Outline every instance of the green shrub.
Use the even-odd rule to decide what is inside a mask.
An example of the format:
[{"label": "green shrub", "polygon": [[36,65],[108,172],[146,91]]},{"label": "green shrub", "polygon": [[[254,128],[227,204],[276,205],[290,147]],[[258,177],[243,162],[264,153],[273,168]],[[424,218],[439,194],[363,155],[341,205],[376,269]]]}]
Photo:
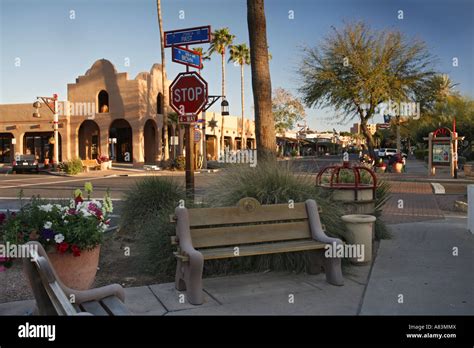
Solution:
[{"label": "green shrub", "polygon": [[169,222],[169,216],[182,199],[185,200],[185,190],[180,183],[170,178],[151,176],[137,182],[125,195],[120,222],[120,237],[135,240],[137,249],[135,261],[141,271],[148,272],[161,278],[171,280],[176,266],[176,261],[172,253],[176,248],[171,245],[170,237],[175,234],[175,225]]},{"label": "green shrub", "polygon": [[420,160],[424,160],[425,157],[429,155],[429,150],[427,149],[416,149],[414,152],[416,159]]},{"label": "green shrub", "polygon": [[390,198],[390,184],[386,181],[380,181],[376,190],[375,211],[375,215],[377,219],[375,223],[375,240],[387,239],[391,239],[391,235],[385,223],[381,220],[381,216],[383,211],[383,207]]},{"label": "green shrub", "polygon": [[[262,204],[272,204],[287,203],[291,200],[295,202],[303,202],[308,199],[315,199],[322,209],[321,218],[322,223],[326,226],[327,234],[340,238],[346,229],[340,217],[343,215],[340,203],[330,201],[328,193],[315,186],[315,178],[307,174],[295,174],[289,161],[285,163],[265,162],[259,161],[258,165],[253,168],[249,166],[238,166],[226,168],[208,189],[204,202],[211,206],[221,207],[226,206],[235,206],[240,199],[246,197],[252,197],[256,199]],[[228,273],[232,271],[261,271],[266,269],[304,271],[308,254],[300,252],[268,255],[222,260],[218,262],[209,261],[205,263],[205,274]]]},{"label": "green shrub", "polygon": [[77,158],[75,158],[68,161],[62,163],[61,169],[63,169],[67,174],[72,175],[76,175],[82,172],[82,168],[83,168],[81,159]]}]

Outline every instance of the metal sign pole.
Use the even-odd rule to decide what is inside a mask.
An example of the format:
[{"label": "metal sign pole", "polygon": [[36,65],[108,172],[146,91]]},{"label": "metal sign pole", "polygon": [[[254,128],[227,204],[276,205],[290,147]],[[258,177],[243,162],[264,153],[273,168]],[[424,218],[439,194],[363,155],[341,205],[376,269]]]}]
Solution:
[{"label": "metal sign pole", "polygon": [[[192,123],[187,123],[185,126],[186,148],[186,168],[185,166],[186,176],[185,180],[186,182],[186,194],[187,198],[194,202],[194,192],[195,188],[194,177],[194,163],[193,134],[191,134],[192,127]],[[186,72],[189,72],[189,66],[186,66]],[[186,45],[187,50],[189,45]]]}]

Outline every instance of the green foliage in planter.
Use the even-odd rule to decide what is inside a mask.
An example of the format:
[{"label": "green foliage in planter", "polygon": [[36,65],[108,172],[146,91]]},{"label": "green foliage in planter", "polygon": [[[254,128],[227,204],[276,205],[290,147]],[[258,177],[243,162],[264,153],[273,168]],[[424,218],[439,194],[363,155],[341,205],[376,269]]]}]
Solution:
[{"label": "green foliage in planter", "polygon": [[424,160],[425,156],[428,156],[429,152],[429,150],[427,149],[416,149],[414,152],[416,159],[420,160]]},{"label": "green foliage in planter", "polygon": [[[308,199],[315,199],[322,210],[321,217],[322,223],[326,226],[327,234],[336,237],[342,236],[346,228],[340,217],[343,215],[340,203],[330,201],[328,194],[315,186],[314,178],[308,174],[295,174],[289,162],[281,163],[259,161],[255,168],[248,166],[232,166],[222,171],[208,189],[205,203],[216,207],[235,206],[240,199],[246,197],[252,197],[256,199],[262,204],[274,204],[287,203],[291,200],[295,202],[303,202]],[[205,266],[205,273],[210,274],[249,271],[260,271],[268,269],[281,270],[304,271],[308,253],[299,252],[247,257],[215,261],[206,261]]]},{"label": "green foliage in planter", "polygon": [[62,166],[61,166],[64,171],[65,172],[70,175],[76,175],[82,172],[82,162],[79,158],[75,158],[68,161],[62,163]]}]

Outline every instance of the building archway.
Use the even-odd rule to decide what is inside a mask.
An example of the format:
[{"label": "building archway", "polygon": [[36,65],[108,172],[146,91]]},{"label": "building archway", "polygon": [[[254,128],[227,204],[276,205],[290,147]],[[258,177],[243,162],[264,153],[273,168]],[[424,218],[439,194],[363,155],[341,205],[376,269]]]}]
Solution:
[{"label": "building archway", "polygon": [[155,163],[156,159],[157,141],[157,130],[156,123],[152,120],[147,120],[144,126],[144,163],[149,164]]},{"label": "building archway", "polygon": [[133,163],[133,155],[132,128],[129,123],[129,122],[124,119],[118,119],[113,121],[109,129],[110,146],[109,153],[109,157],[116,162]]},{"label": "building archway", "polygon": [[96,122],[89,120],[85,120],[81,125],[78,132],[78,139],[79,157],[84,160],[89,159],[95,159],[99,157],[100,153],[100,130]]}]

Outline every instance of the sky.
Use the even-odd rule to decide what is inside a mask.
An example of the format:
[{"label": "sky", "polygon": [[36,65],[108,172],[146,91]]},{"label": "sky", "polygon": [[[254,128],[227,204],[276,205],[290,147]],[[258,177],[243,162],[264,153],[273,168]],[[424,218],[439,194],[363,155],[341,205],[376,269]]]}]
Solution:
[{"label": "sky", "polygon": [[[23,103],[33,102],[36,96],[57,93],[62,101],[67,98],[67,83],[74,83],[77,76],[84,74],[96,60],[103,58],[110,60],[119,72],[127,72],[132,80],[139,72],[149,71],[154,62],[161,62],[156,0],[0,0],[0,104]],[[470,0],[266,0],[267,37],[271,54],[270,69],[273,89],[280,87],[285,88],[298,97],[299,78],[296,72],[302,57],[302,47],[318,47],[333,27],[340,28],[347,22],[364,21],[375,30],[387,29],[400,31],[410,38],[423,40],[436,60],[434,69],[449,76],[457,84],[456,89],[464,95],[474,97],[474,1]],[[162,0],[164,31],[211,24],[212,30],[227,26],[236,37],[235,44],[249,42],[245,0]],[[306,109],[307,124],[314,130],[348,130],[352,123],[339,124],[332,109]],[[227,97],[232,115],[240,115],[240,68],[230,63],[226,65]],[[210,94],[220,94],[221,86],[220,56],[214,55],[211,60],[204,62],[203,76],[208,82]],[[245,66],[245,86],[246,117],[253,119],[253,101],[250,66]],[[171,51],[166,49],[166,63],[168,78],[172,79],[186,68],[182,65],[171,62]],[[399,10],[403,11],[403,19],[399,19]],[[457,58],[457,66],[453,66],[453,58]],[[219,111],[218,105],[209,111]],[[383,122],[380,116],[373,122]]]}]

